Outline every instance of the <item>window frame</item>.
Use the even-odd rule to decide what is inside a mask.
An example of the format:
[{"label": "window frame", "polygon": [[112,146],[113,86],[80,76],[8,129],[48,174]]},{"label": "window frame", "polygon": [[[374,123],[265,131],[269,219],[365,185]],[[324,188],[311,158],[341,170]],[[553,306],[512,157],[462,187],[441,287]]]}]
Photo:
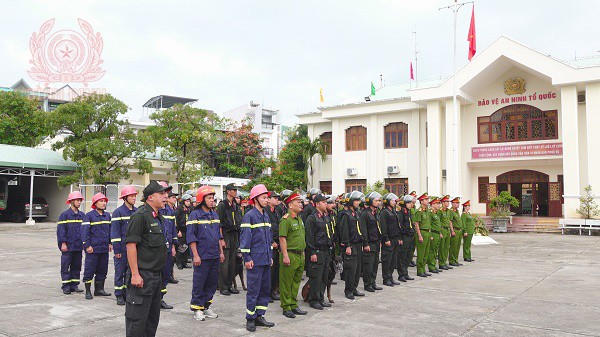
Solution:
[{"label": "window frame", "polygon": [[393,122],[384,126],[384,149],[408,148],[408,124],[403,122]]},{"label": "window frame", "polygon": [[319,136],[324,145],[324,148],[326,155],[331,155],[332,153],[332,132],[324,132]]},{"label": "window frame", "polygon": [[[532,141],[545,140],[554,140],[558,139],[559,126],[558,123],[558,110],[548,110],[544,111],[533,106],[524,104],[513,104],[497,110],[489,116],[482,116],[477,118],[477,134],[478,144],[502,143]],[[541,136],[534,138],[533,129],[533,124],[538,121],[540,122]],[[519,138],[519,125],[526,122],[526,134],[524,138]],[[487,139],[484,139],[482,128],[487,128]],[[520,114],[526,118],[511,118],[511,116],[517,116]],[[552,132],[548,132],[547,124],[550,125]],[[494,134],[498,134],[498,139],[494,139]],[[499,133],[493,131],[499,127]],[[532,116],[534,113],[541,116]],[[514,137],[509,138],[510,134]]]},{"label": "window frame", "polygon": [[409,182],[408,178],[385,178],[384,180],[384,184],[385,188],[388,192],[393,193],[400,197],[409,193]]},{"label": "window frame", "polygon": [[352,192],[352,191],[356,190],[362,192],[366,189],[367,183],[366,179],[346,179],[345,182],[345,187],[346,193]]},{"label": "window frame", "polygon": [[345,146],[346,152],[353,151],[366,151],[367,147],[367,128],[363,126],[351,126],[345,130]]}]

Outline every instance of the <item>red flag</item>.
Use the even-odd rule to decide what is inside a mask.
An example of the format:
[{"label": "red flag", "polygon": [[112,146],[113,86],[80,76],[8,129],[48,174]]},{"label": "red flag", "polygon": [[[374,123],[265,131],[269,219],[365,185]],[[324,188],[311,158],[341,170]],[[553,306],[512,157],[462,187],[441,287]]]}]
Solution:
[{"label": "red flag", "polygon": [[410,79],[413,80],[414,80],[414,75],[412,62],[410,62]]},{"label": "red flag", "polygon": [[473,6],[472,13],[469,30],[468,35],[469,47],[468,60],[469,58],[469,62],[476,53],[476,38],[475,23],[474,8],[474,4]]}]

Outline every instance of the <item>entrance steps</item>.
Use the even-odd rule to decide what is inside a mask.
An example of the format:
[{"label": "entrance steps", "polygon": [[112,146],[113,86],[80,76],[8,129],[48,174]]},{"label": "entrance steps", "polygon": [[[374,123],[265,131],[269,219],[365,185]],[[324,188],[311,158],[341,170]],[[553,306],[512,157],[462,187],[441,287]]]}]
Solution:
[{"label": "entrance steps", "polygon": [[[507,226],[507,232],[521,232],[554,233],[561,233],[559,226],[559,220],[562,218],[550,217],[542,217],[520,216],[513,216],[511,222]],[[492,232],[492,224],[490,216],[482,216],[481,218],[490,232]]]}]

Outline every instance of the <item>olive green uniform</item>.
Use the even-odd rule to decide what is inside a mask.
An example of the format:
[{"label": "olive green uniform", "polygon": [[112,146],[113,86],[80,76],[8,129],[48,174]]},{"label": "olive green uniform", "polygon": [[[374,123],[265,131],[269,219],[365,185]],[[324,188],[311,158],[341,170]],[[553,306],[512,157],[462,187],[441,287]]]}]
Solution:
[{"label": "olive green uniform", "polygon": [[431,235],[432,239],[429,251],[428,259],[427,259],[429,271],[437,270],[437,264],[439,247],[441,239],[440,240],[441,228],[441,210],[435,213],[432,211],[430,211],[431,223]]},{"label": "olive green uniform", "polygon": [[[413,262],[415,252],[416,248],[416,244],[413,244],[410,251],[409,252],[409,262]],[[410,209],[410,211],[411,217],[414,223],[414,221],[415,217],[416,219],[416,214],[417,210],[416,206]],[[415,230],[414,237],[415,242],[418,242],[418,234]]]},{"label": "olive green uniform", "polygon": [[424,274],[430,249],[431,235],[431,210],[421,208],[415,212],[415,217],[414,222],[417,222],[419,224],[419,228],[423,241],[419,243],[418,234],[415,235],[415,243],[417,254],[417,274]]},{"label": "olive green uniform", "polygon": [[449,263],[452,265],[458,264],[458,258],[462,240],[463,233],[462,226],[462,220],[458,210],[455,211],[450,208],[449,212],[454,230],[455,236],[450,239]]},{"label": "olive green uniform", "polygon": [[305,262],[304,257],[304,251],[306,247],[305,234],[305,228],[300,216],[293,217],[290,212],[283,216],[279,225],[279,237],[285,237],[287,242],[287,250],[290,261],[290,265],[286,267],[283,263],[283,253],[279,254],[280,270],[279,268],[280,296],[281,306],[285,312],[287,310],[292,310],[298,307],[297,297],[300,283],[304,269]]},{"label": "olive green uniform", "polygon": [[441,223],[441,233],[443,236],[440,241],[438,253],[438,259],[440,267],[444,266],[448,266],[448,262],[450,246],[451,238],[451,231],[450,226],[451,218],[450,209],[443,209],[439,211],[440,215]]},{"label": "olive green uniform", "polygon": [[475,220],[470,213],[463,212],[461,216],[463,227],[463,236],[465,233],[468,235],[464,236],[463,251],[463,259],[468,260],[466,259],[471,259],[471,243],[475,228]]}]

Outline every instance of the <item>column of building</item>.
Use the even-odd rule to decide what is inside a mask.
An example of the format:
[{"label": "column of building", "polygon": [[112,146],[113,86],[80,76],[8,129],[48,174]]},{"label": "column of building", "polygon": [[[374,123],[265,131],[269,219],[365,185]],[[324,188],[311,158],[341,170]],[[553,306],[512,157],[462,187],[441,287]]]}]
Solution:
[{"label": "column of building", "polygon": [[564,207],[565,209],[564,216],[572,218],[578,217],[576,211],[579,204],[579,197],[581,192],[579,160],[579,147],[578,140],[579,136],[578,117],[578,112],[577,91],[575,85],[561,86],[561,128],[563,144],[563,163],[564,185]]}]

